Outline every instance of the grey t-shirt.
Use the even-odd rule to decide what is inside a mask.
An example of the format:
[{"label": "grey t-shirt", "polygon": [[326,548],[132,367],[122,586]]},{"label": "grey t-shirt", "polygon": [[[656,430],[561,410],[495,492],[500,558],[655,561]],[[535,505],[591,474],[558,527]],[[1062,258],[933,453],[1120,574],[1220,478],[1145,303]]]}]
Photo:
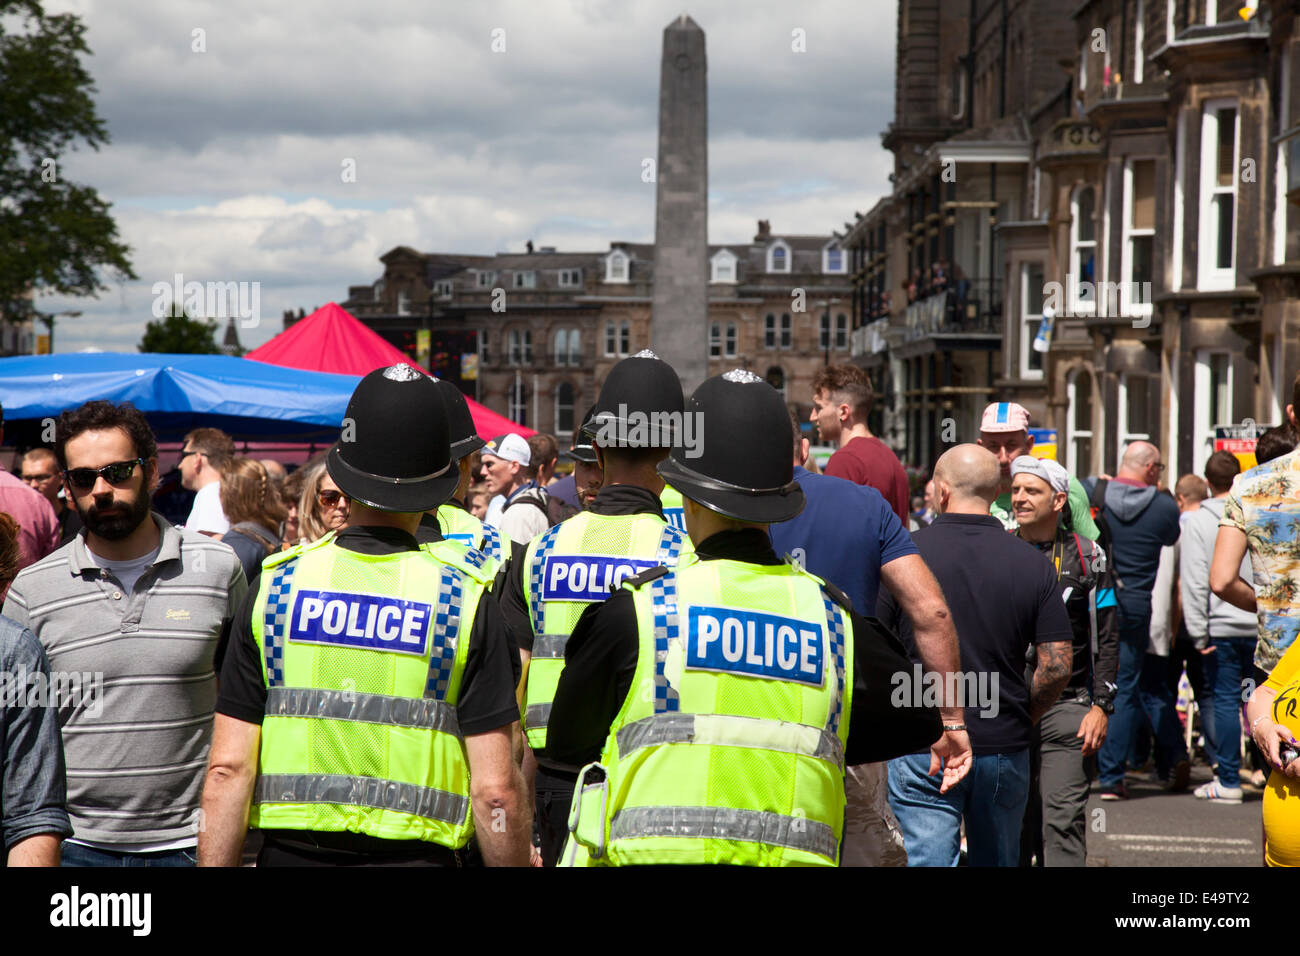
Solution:
[{"label": "grey t-shirt", "polygon": [[67,807],[77,840],[97,845],[160,846],[196,839],[199,803],[213,725],[218,649],[247,587],[238,559],[228,547],[205,536],[176,529],[154,513],[162,537],[160,551],[128,593],[91,558],[82,535],[15,577],[2,613],[34,632],[55,671],[79,675],[81,691],[57,702],[67,768]]}]

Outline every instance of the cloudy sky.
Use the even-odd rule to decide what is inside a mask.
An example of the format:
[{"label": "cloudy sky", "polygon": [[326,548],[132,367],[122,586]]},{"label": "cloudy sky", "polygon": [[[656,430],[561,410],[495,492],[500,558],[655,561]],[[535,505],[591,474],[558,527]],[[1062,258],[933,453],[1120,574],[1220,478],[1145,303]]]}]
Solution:
[{"label": "cloudy sky", "polygon": [[[400,243],[425,251],[480,253],[523,250],[525,241],[579,251],[604,250],[612,240],[651,241],[654,227],[654,186],[641,181],[642,159],[656,156],[659,65],[662,28],[685,9],[706,32],[709,82],[710,242],[749,241],[758,218],[770,219],[775,233],[829,233],[887,192],[890,164],[879,137],[892,115],[896,4],[890,0],[805,0],[801,3],[661,0],[374,0],[364,3],[335,0],[46,0],[47,11],[78,13],[87,24],[97,105],[113,139],[109,146],[62,157],[61,175],[95,187],[111,203],[140,281],[116,284],[97,301],[42,297],[42,310],[82,309],[85,315],[57,323],[56,350],[136,350],[153,302],[152,285],[182,272],[186,280],[260,282],[262,322],[239,333],[245,346],[256,346],[281,331],[281,312],[343,300],[350,284],[370,283],[382,273],[377,257]],[[794,30],[804,30],[806,52],[791,50]],[[346,162],[355,164],[355,182],[343,181]]]}]

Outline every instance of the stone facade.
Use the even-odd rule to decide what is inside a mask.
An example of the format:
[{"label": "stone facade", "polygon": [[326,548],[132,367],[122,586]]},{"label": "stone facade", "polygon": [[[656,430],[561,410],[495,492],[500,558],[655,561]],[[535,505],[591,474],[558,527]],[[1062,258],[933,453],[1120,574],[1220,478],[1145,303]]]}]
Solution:
[{"label": "stone facade", "polygon": [[[545,247],[530,252],[458,257],[398,247],[381,257],[385,274],[372,285],[351,286],[343,307],[437,375],[456,381],[470,397],[524,425],[568,438],[574,424],[596,397],[603,378],[615,361],[652,345],[653,245],[616,242],[606,252],[564,253]],[[792,409],[803,419],[811,409],[811,379],[826,362],[848,361],[851,320],[846,258],[834,236],[774,235],[764,220],[751,241],[708,247],[708,328],[703,336],[708,376],[736,367],[749,368],[783,390]],[[430,330],[433,355],[416,354],[419,330]],[[468,378],[465,356],[477,357],[477,378]]]},{"label": "stone facade", "polygon": [[[854,264],[855,358],[884,380],[893,409],[888,432],[908,460],[929,465],[946,444],[933,438],[935,422],[951,416],[955,441],[973,438],[979,406],[991,400],[1019,400],[1039,425],[1058,429],[1058,459],[1081,476],[1114,469],[1127,442],[1145,437],[1159,444],[1174,475],[1204,468],[1217,424],[1280,421],[1300,359],[1300,315],[1293,301],[1300,281],[1300,222],[1287,197],[1292,135],[1300,120],[1300,72],[1293,63],[1297,26],[1292,4],[1161,0],[1042,0],[996,4],[976,1],[976,30],[955,13],[960,4],[900,4],[913,10],[899,25],[899,84],[911,89],[885,139],[897,158],[893,193],[852,225],[845,238]],[[899,300],[902,278],[939,257],[935,247],[954,250],[950,261],[990,283],[989,324],[997,326],[992,375],[963,392],[947,388],[946,367],[974,349],[971,334],[959,340],[951,309],[917,335],[916,306]],[[925,51],[958,35],[969,37],[968,80],[944,81],[943,53],[930,85],[904,62],[912,48]],[[996,223],[982,248],[960,236],[962,208],[988,208]],[[968,129],[951,133],[925,105],[947,93]],[[1031,347],[1045,315],[1056,313],[1047,352]],[[951,159],[956,182],[936,177]],[[963,143],[982,140],[983,156]]]}]

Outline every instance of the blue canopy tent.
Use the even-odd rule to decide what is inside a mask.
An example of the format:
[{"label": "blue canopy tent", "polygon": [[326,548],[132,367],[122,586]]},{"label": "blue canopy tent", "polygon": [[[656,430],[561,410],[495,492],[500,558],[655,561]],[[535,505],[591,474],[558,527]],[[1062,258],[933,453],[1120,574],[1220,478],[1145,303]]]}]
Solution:
[{"label": "blue canopy tent", "polygon": [[331,442],[337,439],[349,399],[360,377],[299,370],[221,355],[85,353],[0,359],[0,396],[7,440],[22,445],[40,444],[41,421],[90,400],[129,401],[146,414],[160,441],[179,441],[191,428],[218,427],[236,439],[299,442]]}]

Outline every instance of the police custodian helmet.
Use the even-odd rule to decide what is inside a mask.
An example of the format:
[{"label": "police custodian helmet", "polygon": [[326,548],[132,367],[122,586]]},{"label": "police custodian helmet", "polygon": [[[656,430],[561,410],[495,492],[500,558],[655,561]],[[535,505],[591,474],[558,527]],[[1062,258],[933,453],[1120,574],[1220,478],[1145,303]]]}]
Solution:
[{"label": "police custodian helmet", "polygon": [[665,481],[688,498],[724,516],[746,522],[768,524],[790,520],[802,511],[805,501],[803,491],[793,476],[793,436],[789,412],[779,393],[762,379],[748,370],[735,369],[704,381],[686,404],[686,416],[694,416],[699,443],[694,449],[678,445],[656,468]]},{"label": "police custodian helmet", "polygon": [[372,371],[361,380],[348,403],[342,438],[330,450],[326,459],[328,473],[341,490],[352,499],[383,511],[413,513],[435,509],[453,494],[459,481],[459,471],[452,466],[448,412],[436,380],[403,363]]},{"label": "police custodian helmet", "polygon": [[675,443],[674,424],[680,421],[684,404],[680,380],[672,366],[658,357],[653,351],[646,349],[615,364],[607,374],[594,407],[594,415],[582,426],[595,444],[604,447],[640,447],[669,448]]},{"label": "police custodian helmet", "polygon": [[436,383],[446,406],[452,461],[458,461],[487,444],[477,433],[468,404],[459,387],[446,379],[438,379]]}]

